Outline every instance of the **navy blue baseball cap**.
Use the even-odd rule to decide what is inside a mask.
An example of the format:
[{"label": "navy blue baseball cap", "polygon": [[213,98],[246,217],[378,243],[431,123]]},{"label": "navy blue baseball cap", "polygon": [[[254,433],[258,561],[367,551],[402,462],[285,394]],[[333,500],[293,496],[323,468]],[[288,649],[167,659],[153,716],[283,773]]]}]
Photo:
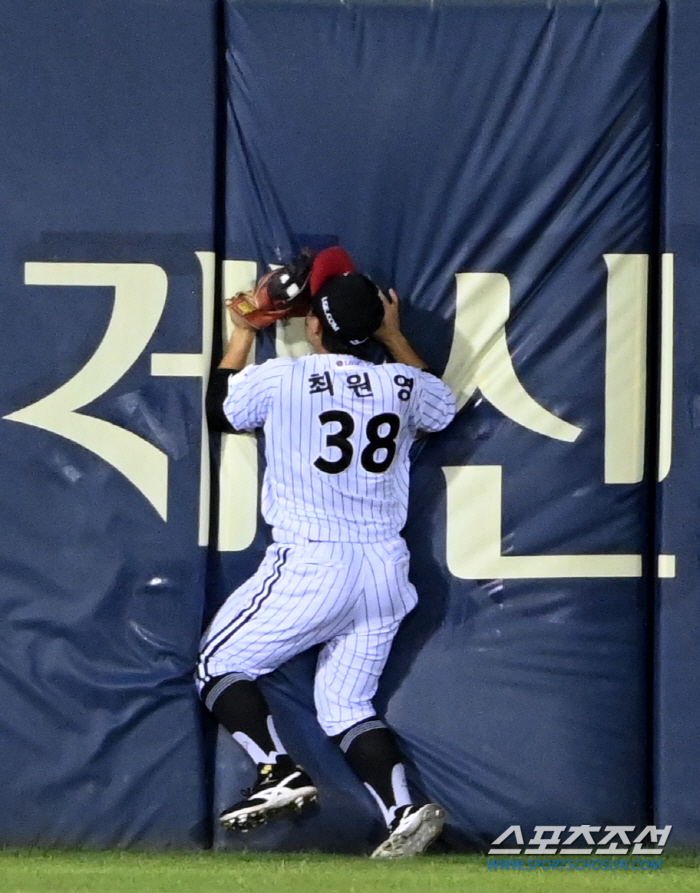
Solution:
[{"label": "navy blue baseball cap", "polygon": [[367,277],[356,271],[349,257],[343,249],[336,247],[320,253],[314,261],[311,277],[313,313],[320,319],[325,330],[346,344],[356,346],[365,342],[380,326],[384,316],[384,308],[378,287]]}]

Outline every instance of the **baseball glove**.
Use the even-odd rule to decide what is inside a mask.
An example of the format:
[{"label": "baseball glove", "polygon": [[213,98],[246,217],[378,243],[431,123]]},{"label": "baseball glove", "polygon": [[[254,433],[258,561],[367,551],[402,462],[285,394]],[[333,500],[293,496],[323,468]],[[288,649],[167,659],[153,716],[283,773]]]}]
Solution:
[{"label": "baseball glove", "polygon": [[311,294],[309,282],[313,258],[311,252],[304,252],[298,259],[262,276],[252,291],[240,292],[227,302],[230,310],[252,328],[263,329],[277,321],[286,319],[292,316],[304,316],[309,309]]}]

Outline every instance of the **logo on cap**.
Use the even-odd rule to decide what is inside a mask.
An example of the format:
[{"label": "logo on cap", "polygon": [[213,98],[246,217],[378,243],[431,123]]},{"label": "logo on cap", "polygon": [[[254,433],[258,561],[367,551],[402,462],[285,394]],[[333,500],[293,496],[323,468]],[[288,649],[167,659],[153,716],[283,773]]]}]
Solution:
[{"label": "logo on cap", "polygon": [[330,326],[336,333],[340,331],[340,327],[330,312],[328,299],[327,295],[321,298],[321,304],[325,314],[327,321]]}]

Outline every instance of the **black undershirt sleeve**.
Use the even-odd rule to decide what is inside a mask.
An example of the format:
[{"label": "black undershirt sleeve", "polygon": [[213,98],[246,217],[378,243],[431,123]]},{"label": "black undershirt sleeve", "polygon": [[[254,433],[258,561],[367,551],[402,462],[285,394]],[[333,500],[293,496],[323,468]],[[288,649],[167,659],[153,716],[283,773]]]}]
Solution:
[{"label": "black undershirt sleeve", "polygon": [[224,413],[223,405],[228,393],[229,376],[236,374],[236,370],[216,368],[211,373],[208,385],[205,404],[208,426],[211,430],[223,433],[237,433]]}]

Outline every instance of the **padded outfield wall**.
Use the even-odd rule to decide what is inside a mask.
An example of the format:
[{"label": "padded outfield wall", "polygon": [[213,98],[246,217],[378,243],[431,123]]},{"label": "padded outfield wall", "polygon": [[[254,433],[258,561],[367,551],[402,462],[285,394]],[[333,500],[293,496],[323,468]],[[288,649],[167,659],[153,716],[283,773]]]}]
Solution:
[{"label": "padded outfield wall", "polygon": [[[0,0],[0,197],[3,336],[0,592],[6,622],[0,640],[2,842],[8,844],[296,849],[366,852],[382,833],[372,801],[316,726],[312,708],[313,653],[304,654],[264,680],[284,738],[320,784],[319,813],[238,836],[219,832],[214,816],[252,777],[240,748],[203,718],[190,678],[201,628],[231,589],[255,568],[269,537],[259,515],[260,445],[253,436],[207,437],[202,418],[202,393],[226,332],[221,299],[301,248],[343,244],[364,272],[401,293],[406,335],[458,392],[460,413],[451,427],[416,450],[407,535],[420,604],[401,629],[376,702],[400,736],[415,794],[442,802],[450,815],[442,846],[459,849],[487,843],[510,825],[642,825],[653,818],[655,789],[666,821],[675,824],[676,798],[696,797],[669,768],[677,746],[692,761],[692,732],[677,711],[667,724],[669,669],[659,675],[658,727],[666,730],[653,763],[654,592],[679,585],[692,602],[699,576],[692,555],[681,558],[677,527],[694,536],[692,460],[673,467],[675,486],[689,502],[678,516],[664,496],[663,555],[657,555],[656,465],[669,426],[657,428],[664,361],[659,278],[662,218],[673,221],[675,164],[693,165],[689,153],[660,165],[660,152],[693,93],[688,3],[672,3],[670,50],[665,43],[666,6],[653,1],[356,4],[195,0],[67,0],[49,14],[42,0]],[[256,359],[304,351],[301,329],[294,322],[259,336]],[[662,630],[661,663],[675,652],[683,609]],[[676,363],[685,362],[690,388],[691,337],[676,346]],[[688,818],[687,840],[699,834]]]},{"label": "padded outfield wall", "polygon": [[700,87],[700,69],[694,48],[700,31],[700,8],[688,0],[674,0],[668,8],[666,86],[664,121],[665,156],[662,219],[662,279],[659,335],[660,353],[660,431],[657,476],[659,480],[658,521],[659,550],[674,555],[675,573],[659,580],[656,604],[656,745],[654,757],[655,813],[658,824],[673,824],[675,843],[696,847],[700,842],[700,823],[697,807],[700,779],[698,764],[698,729],[700,725],[700,669],[696,633],[700,619],[700,478],[698,474],[700,454],[700,379],[698,372],[700,317],[698,310],[698,237],[700,229],[700,165],[697,154],[700,143],[700,115],[697,98]]}]

